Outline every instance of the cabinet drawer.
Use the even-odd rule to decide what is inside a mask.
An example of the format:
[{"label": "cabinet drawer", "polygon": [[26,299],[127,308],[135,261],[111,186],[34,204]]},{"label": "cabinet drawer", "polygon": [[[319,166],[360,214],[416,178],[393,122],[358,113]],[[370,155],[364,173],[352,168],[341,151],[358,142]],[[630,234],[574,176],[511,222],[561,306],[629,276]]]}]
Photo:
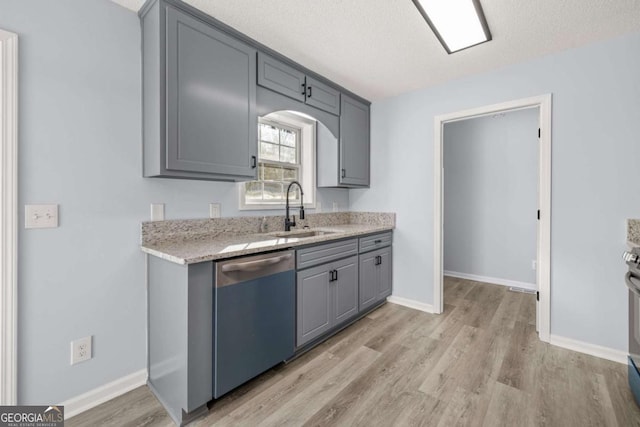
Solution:
[{"label": "cabinet drawer", "polygon": [[369,251],[388,246],[392,245],[392,233],[390,232],[372,235],[365,237],[359,239],[359,252],[361,253]]},{"label": "cabinet drawer", "polygon": [[357,254],[358,250],[358,243],[356,239],[342,241],[315,246],[303,249],[297,251],[297,268],[298,270],[310,267]]}]

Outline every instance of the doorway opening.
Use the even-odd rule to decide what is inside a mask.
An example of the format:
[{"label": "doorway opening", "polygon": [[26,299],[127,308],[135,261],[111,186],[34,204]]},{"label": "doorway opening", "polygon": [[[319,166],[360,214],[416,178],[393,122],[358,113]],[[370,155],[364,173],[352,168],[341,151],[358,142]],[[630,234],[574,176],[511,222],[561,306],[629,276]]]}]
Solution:
[{"label": "doorway opening", "polygon": [[[537,208],[539,217],[536,221],[535,280],[537,286],[538,298],[536,314],[536,321],[539,337],[543,341],[549,342],[550,326],[550,204],[551,182],[551,94],[512,101],[434,117],[434,162],[435,182],[434,195],[434,311],[442,314],[444,307],[444,244],[443,240],[444,230],[444,187],[444,133],[445,125],[470,119],[499,115],[522,110],[533,110],[537,112],[537,121],[540,125],[539,141],[537,149],[538,162],[537,169]],[[524,284],[532,280],[523,280],[520,284]],[[535,209],[529,215],[536,216]]]}]

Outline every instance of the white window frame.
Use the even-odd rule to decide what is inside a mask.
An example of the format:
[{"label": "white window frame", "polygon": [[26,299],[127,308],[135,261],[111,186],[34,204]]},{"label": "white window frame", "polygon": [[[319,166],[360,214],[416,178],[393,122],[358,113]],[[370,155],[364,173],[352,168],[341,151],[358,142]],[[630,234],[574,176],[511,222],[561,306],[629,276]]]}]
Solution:
[{"label": "white window frame", "polygon": [[18,38],[16,34],[0,30],[0,196],[0,366],[0,405],[17,405],[17,399],[17,257],[18,227],[18,203],[17,198],[18,169],[17,153],[18,145]]},{"label": "white window frame", "polygon": [[[281,125],[286,128],[300,129],[300,136],[298,153],[300,166],[299,180],[302,185],[304,194],[304,207],[314,209],[316,205],[316,121],[309,117],[301,115],[295,112],[282,111],[273,113],[261,118],[262,122],[273,124],[275,126]],[[284,208],[286,202],[254,203],[245,203],[245,182],[238,183],[239,205],[239,210],[280,210]],[[271,161],[264,161],[264,163],[280,164],[279,162]],[[286,163],[282,163],[283,166],[291,166],[291,164]]]}]

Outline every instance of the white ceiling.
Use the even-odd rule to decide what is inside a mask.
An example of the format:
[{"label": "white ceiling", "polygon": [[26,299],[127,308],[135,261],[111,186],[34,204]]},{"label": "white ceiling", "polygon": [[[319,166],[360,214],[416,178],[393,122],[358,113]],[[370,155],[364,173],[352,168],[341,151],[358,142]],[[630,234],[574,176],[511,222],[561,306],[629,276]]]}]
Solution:
[{"label": "white ceiling", "polygon": [[[369,100],[377,100],[465,76],[620,35],[640,30],[640,0],[481,0],[482,6],[494,40],[448,56],[410,0],[185,0],[190,4],[256,40]],[[144,0],[112,0],[137,12]]]}]

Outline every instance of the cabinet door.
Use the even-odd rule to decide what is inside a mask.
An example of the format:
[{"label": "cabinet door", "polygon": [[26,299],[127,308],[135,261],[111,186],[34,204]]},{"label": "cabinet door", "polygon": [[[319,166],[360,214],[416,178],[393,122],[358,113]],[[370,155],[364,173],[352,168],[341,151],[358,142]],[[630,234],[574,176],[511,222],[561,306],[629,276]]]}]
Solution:
[{"label": "cabinet door", "polygon": [[258,51],[258,64],[257,81],[259,85],[267,88],[304,103],[306,97],[305,88],[305,74]]},{"label": "cabinet door", "polygon": [[167,8],[166,70],[167,86],[167,103],[166,168],[170,170],[211,173],[252,179],[256,177],[255,158],[257,154],[257,116],[255,112],[256,92],[256,50],[236,40],[192,17],[172,8]]},{"label": "cabinet door", "polygon": [[392,252],[391,248],[385,248],[375,252],[379,255],[378,274],[378,301],[382,300],[391,295],[392,291]]},{"label": "cabinet door", "polygon": [[334,326],[350,318],[358,312],[358,257],[354,256],[343,260],[333,263],[334,274],[338,278],[332,282],[334,297]]},{"label": "cabinet door", "polygon": [[370,146],[369,106],[343,95],[341,102],[340,135],[340,184],[350,185],[369,186]]},{"label": "cabinet door", "polygon": [[325,265],[301,271],[297,273],[297,337],[296,344],[299,347],[320,335],[329,329],[332,325],[330,283],[330,267]]},{"label": "cabinet door", "polygon": [[312,78],[307,76],[306,81],[307,90],[306,95],[306,103],[310,105],[333,114],[338,115],[340,114],[340,92],[333,88]]},{"label": "cabinet door", "polygon": [[376,263],[376,255],[372,252],[359,255],[359,311],[366,309],[377,301],[379,297],[378,280],[378,271]]}]

